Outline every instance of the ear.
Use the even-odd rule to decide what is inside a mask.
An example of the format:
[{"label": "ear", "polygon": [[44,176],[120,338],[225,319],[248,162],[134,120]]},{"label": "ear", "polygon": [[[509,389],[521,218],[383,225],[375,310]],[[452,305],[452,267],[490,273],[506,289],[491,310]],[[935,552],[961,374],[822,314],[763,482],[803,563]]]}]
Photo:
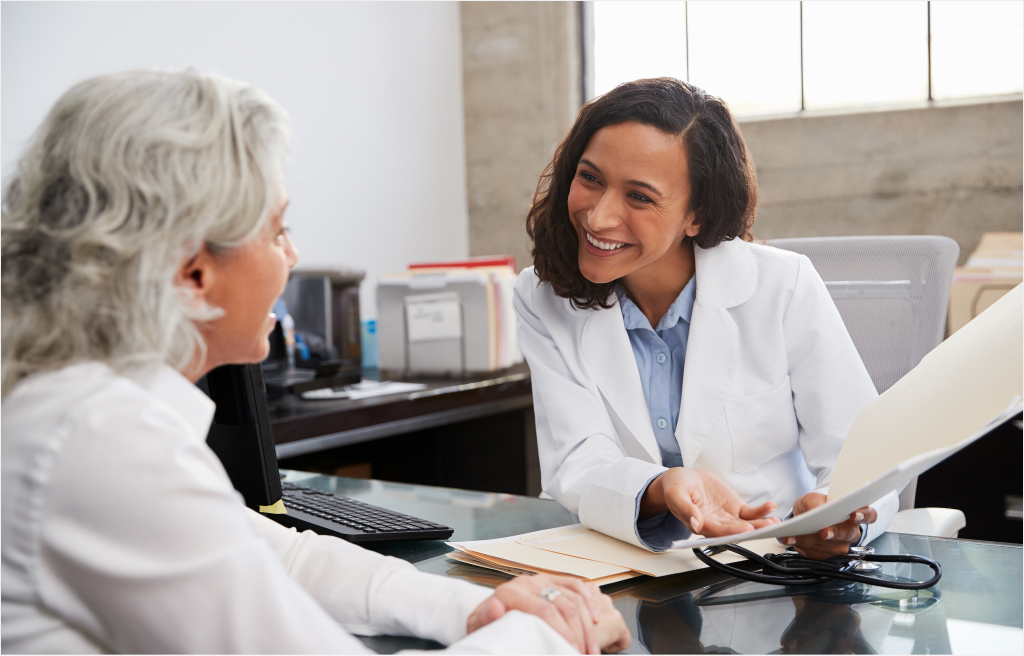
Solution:
[{"label": "ear", "polygon": [[210,291],[216,281],[215,262],[212,254],[204,244],[196,254],[184,259],[176,272],[173,284],[189,298],[189,305],[195,308],[201,308],[208,305]]},{"label": "ear", "polygon": [[696,209],[691,211],[689,216],[690,222],[684,230],[685,235],[691,239],[697,236],[701,230],[702,224],[703,212],[701,208]]}]

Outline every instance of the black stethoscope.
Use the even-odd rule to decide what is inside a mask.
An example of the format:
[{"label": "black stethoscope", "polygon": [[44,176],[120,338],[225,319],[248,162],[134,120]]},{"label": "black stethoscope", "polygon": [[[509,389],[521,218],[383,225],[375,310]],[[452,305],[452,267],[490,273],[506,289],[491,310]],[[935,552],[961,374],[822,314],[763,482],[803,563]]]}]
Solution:
[{"label": "black stethoscope", "polygon": [[[694,548],[693,553],[706,565],[733,577],[760,583],[788,586],[814,586],[838,579],[883,587],[906,590],[918,590],[931,587],[941,579],[942,574],[940,564],[932,559],[913,555],[877,555],[872,547],[852,546],[846,555],[835,556],[823,561],[808,559],[789,549],[785,553],[759,555],[735,544],[727,544],[705,549]],[[890,579],[875,575],[881,568],[881,563],[922,564],[932,569],[936,575],[924,581]],[[731,551],[758,565],[753,571],[718,562],[711,557],[726,550]]]}]

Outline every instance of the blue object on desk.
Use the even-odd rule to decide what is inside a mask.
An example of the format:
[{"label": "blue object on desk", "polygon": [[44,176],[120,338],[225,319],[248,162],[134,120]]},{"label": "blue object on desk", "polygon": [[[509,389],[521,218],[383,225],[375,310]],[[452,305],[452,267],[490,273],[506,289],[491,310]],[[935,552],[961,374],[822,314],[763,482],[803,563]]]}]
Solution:
[{"label": "blue object on desk", "polygon": [[370,319],[361,321],[361,341],[362,367],[365,369],[374,369],[378,367],[378,345],[376,319]]}]

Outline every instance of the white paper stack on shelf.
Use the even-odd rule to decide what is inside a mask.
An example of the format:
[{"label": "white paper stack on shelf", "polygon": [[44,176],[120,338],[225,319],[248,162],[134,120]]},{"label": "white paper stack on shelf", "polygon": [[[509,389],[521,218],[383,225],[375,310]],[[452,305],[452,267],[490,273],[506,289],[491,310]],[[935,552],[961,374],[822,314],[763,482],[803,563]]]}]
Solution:
[{"label": "white paper stack on shelf", "polygon": [[1024,406],[1024,285],[1017,286],[924,357],[920,364],[862,410],[856,418],[846,438],[831,479],[828,503],[769,528],[720,538],[696,538],[677,542],[672,546],[682,549],[755,539],[808,534],[845,520],[854,510],[874,502],[889,492],[902,489],[909,481],[982,436],[1021,411]]},{"label": "white paper stack on shelf", "polygon": [[505,257],[411,266],[408,272],[385,275],[378,284],[378,341],[381,368],[433,373],[496,371],[524,361],[518,346],[512,296],[516,277],[513,259],[511,266]]},{"label": "white paper stack on shelf", "polygon": [[[534,573],[556,574],[578,578],[601,585],[617,582],[644,574],[657,577],[701,569],[706,567],[691,551],[677,551],[653,553],[576,524],[569,526],[493,540],[447,543],[457,550],[448,556],[455,560],[515,575]],[[785,549],[774,538],[753,543],[748,547],[759,553],[780,553]],[[721,562],[735,562],[742,558],[731,553],[724,553],[715,557]]]}]

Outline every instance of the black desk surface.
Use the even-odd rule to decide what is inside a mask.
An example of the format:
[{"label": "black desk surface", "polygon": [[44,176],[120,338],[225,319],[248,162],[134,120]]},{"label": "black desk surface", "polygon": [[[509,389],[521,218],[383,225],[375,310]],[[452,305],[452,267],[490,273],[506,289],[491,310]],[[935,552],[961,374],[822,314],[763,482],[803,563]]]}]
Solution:
[{"label": "black desk surface", "polygon": [[440,378],[403,377],[395,372],[368,371],[365,378],[424,383],[426,390],[356,400],[344,399],[307,401],[292,395],[269,401],[270,419],[279,458],[285,458],[500,413],[530,407],[532,403],[532,390],[528,365],[522,364],[501,371],[460,377]]},{"label": "black desk surface", "polygon": [[[872,543],[879,553],[913,553],[935,558],[943,567],[943,579],[931,589],[916,592],[854,586],[850,588],[795,595],[780,587],[745,583],[716,592],[725,577],[705,570],[660,578],[640,577],[605,587],[629,625],[634,641],[627,653],[871,653],[899,654],[952,653],[1021,653],[1024,643],[1022,628],[1024,563],[1021,545],[886,534]],[[454,541],[498,538],[572,523],[571,515],[552,501],[506,494],[476,492],[289,472],[287,479],[452,526]],[[422,571],[464,578],[486,585],[497,585],[507,577],[453,561],[444,556],[452,549],[440,541],[376,543],[369,548],[413,562]],[[401,649],[440,647],[436,643],[408,638],[378,637],[362,639],[381,654]],[[899,570],[900,576],[922,578],[928,575],[926,567],[914,565],[912,570]],[[896,565],[886,565],[896,575]]]}]

